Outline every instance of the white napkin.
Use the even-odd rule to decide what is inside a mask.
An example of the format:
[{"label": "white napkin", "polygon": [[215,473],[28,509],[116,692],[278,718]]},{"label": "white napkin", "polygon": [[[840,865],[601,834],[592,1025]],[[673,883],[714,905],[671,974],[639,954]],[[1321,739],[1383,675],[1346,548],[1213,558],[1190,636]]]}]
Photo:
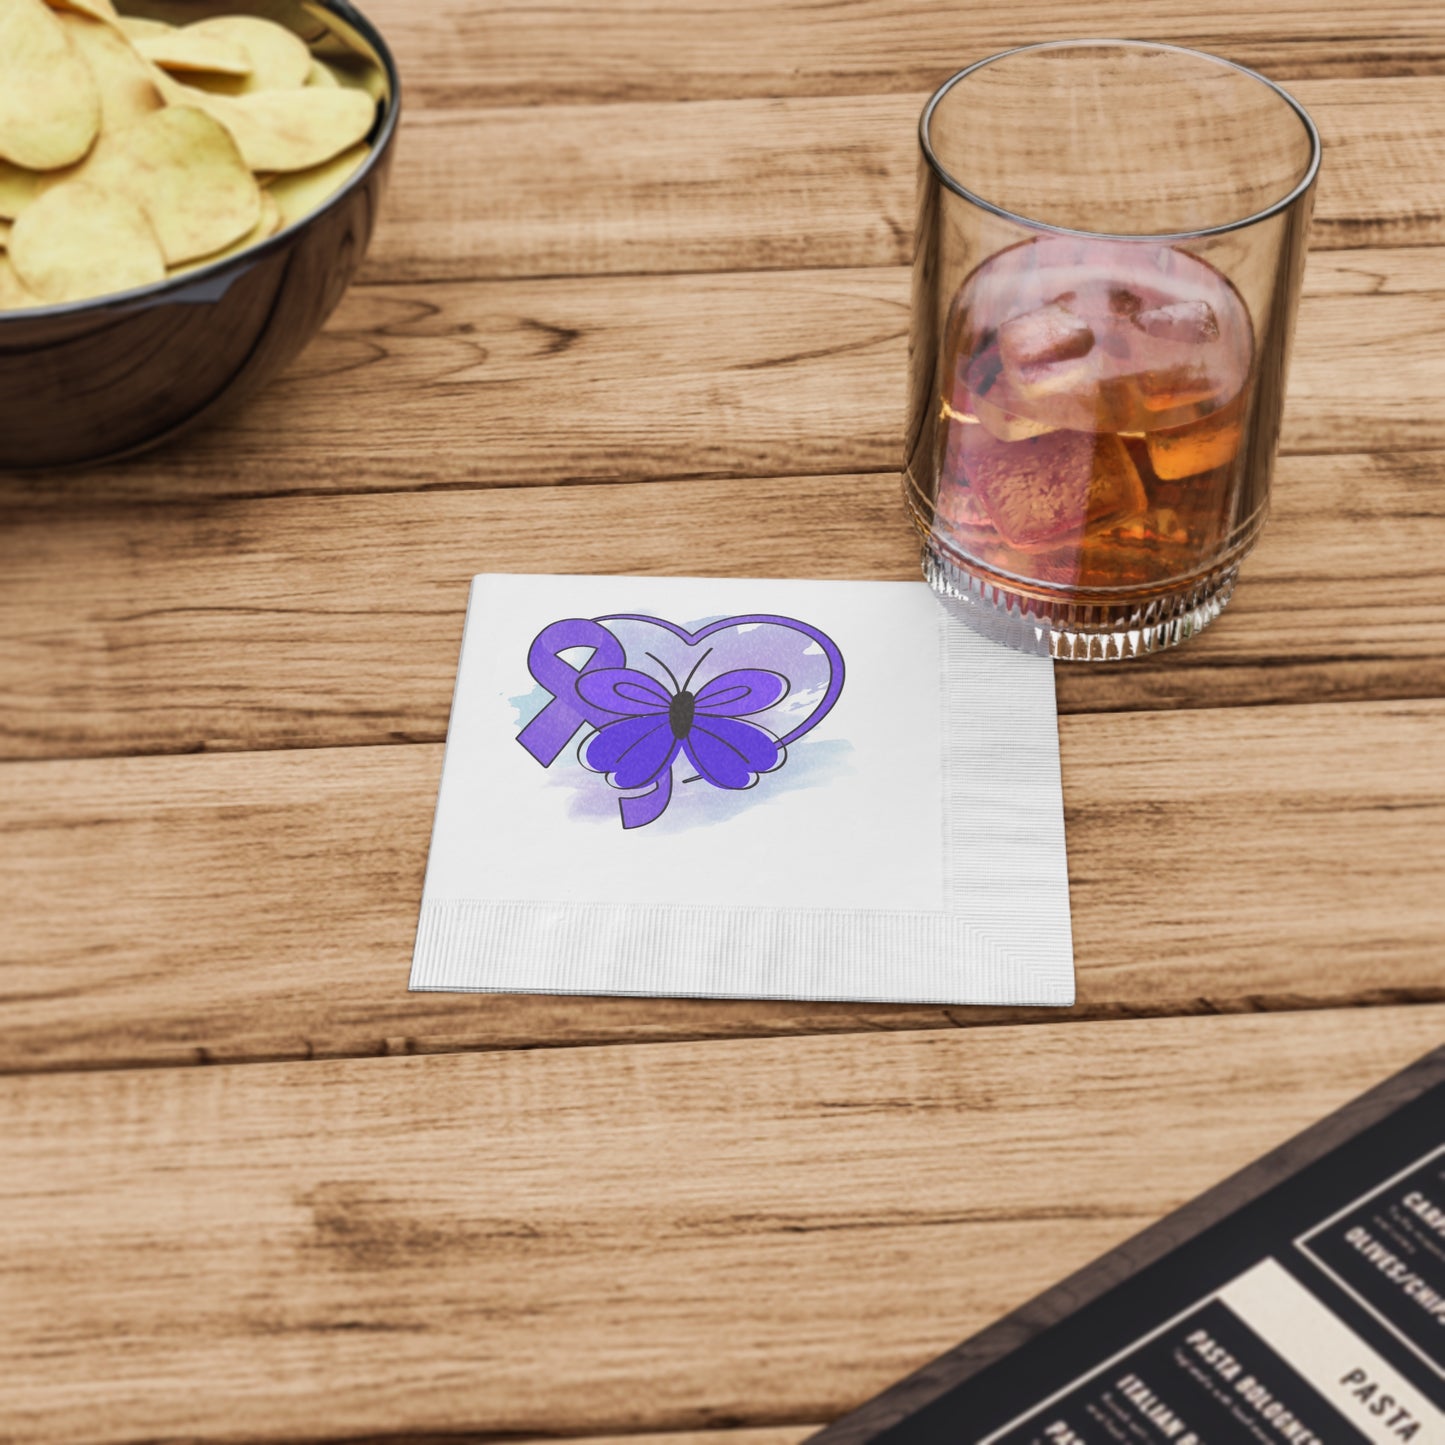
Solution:
[{"label": "white napkin", "polygon": [[412,989],[1068,1006],[1074,985],[1052,663],[988,643],[948,615],[923,583],[486,574],[472,584],[410,981]]}]

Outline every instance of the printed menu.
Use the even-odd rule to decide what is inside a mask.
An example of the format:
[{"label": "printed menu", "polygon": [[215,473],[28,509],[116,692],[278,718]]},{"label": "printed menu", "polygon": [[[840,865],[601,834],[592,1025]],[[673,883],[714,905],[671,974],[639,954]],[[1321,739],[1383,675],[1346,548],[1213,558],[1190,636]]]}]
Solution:
[{"label": "printed menu", "polygon": [[1320,1125],[820,1435],[816,1445],[852,1445],[865,1440],[895,1445],[1271,1445],[1445,1445],[1445,1048]]}]

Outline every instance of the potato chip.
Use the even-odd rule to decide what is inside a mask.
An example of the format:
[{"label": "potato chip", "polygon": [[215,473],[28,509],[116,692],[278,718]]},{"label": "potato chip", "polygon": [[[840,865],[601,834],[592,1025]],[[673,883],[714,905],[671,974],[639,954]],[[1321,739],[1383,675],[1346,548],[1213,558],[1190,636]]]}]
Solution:
[{"label": "potato chip", "polygon": [[168,106],[135,125],[102,140],[77,174],[80,181],[127,197],[143,209],[160,242],[167,262],[172,265],[213,253],[251,231],[261,214],[260,190],[225,127],[206,113],[192,107]]},{"label": "potato chip", "polygon": [[0,251],[5,251],[8,247],[8,240],[12,223],[0,219]]},{"label": "potato chip", "polygon": [[101,134],[107,134],[131,125],[164,106],[164,101],[152,80],[149,66],[137,56],[129,41],[110,24],[75,13],[62,13],[58,18],[76,50],[86,62],[99,91],[101,106]]},{"label": "potato chip", "polygon": [[310,71],[306,82],[307,86],[322,88],[337,88],[339,83],[334,72],[322,61],[313,59]]},{"label": "potato chip", "polygon": [[81,14],[103,22],[114,24],[118,17],[111,0],[47,0],[53,10],[65,11]]},{"label": "potato chip", "polygon": [[282,225],[280,210],[275,201],[263,191],[261,197],[262,206],[260,219],[250,232],[231,245],[215,253],[169,269],[169,275],[173,277],[183,275],[237,255],[257,245],[278,232]]},{"label": "potato chip", "polygon": [[238,96],[249,93],[257,89],[252,75],[239,76],[199,71],[187,72],[183,77],[186,83],[207,93],[225,96]]},{"label": "potato chip", "polygon": [[185,34],[219,38],[239,48],[249,58],[250,68],[245,85],[245,93],[276,89],[292,89],[304,86],[311,68],[311,55],[305,43],[293,32],[271,21],[248,15],[225,15],[195,22],[183,28]]},{"label": "potato chip", "polygon": [[71,164],[85,155],[94,141],[100,126],[100,98],[89,68],[70,43],[57,17],[39,0],[0,0],[0,158],[36,170],[47,170]]},{"label": "potato chip", "polygon": [[13,220],[38,195],[43,173],[32,171],[0,160],[0,218]]},{"label": "potato chip", "polygon": [[370,154],[370,147],[362,142],[320,166],[277,176],[266,192],[277,202],[284,225],[290,225],[313,211],[336,192]]},{"label": "potato chip", "polygon": [[203,32],[192,26],[165,31],[158,35],[138,38],[134,42],[135,49],[141,56],[168,71],[185,73],[196,71],[247,78],[254,70],[247,51],[234,41],[217,34]]},{"label": "potato chip", "polygon": [[115,22],[117,28],[133,42],[145,38],[167,34],[178,28],[166,22],[146,18],[123,15],[118,15]]},{"label": "potato chip", "polygon": [[375,120],[375,103],[364,93],[352,90],[308,88],[259,92],[237,97],[215,95],[181,83],[156,70],[157,82],[169,105],[198,107],[217,119],[231,132],[247,165],[255,172],[303,170],[324,163],[366,137]]},{"label": "potato chip", "polygon": [[45,304],[23,286],[8,256],[0,255],[0,311],[22,309],[40,306]]},{"label": "potato chip", "polygon": [[143,211],[134,201],[75,179],[49,191],[26,209],[11,230],[9,256],[21,284],[47,305],[85,299],[146,285],[165,279],[165,260],[161,245]]}]

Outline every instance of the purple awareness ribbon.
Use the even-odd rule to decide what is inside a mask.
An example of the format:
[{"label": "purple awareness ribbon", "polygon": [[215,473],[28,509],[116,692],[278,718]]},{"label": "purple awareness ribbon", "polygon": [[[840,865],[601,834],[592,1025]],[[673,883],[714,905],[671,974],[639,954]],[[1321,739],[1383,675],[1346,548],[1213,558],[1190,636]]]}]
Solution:
[{"label": "purple awareness ribbon", "polygon": [[[625,667],[626,651],[614,635],[595,621],[576,617],[552,623],[540,632],[529,649],[527,663],[530,674],[553,698],[518,734],[517,741],[544,767],[550,767],[582,726],[600,727],[616,719],[616,715],[589,704],[577,691],[577,679],[595,669]],[[643,794],[619,799],[624,828],[640,827],[655,820],[666,808],[671,797],[672,781],[670,768]],[[575,647],[592,647],[592,654],[579,669],[559,654]]]}]

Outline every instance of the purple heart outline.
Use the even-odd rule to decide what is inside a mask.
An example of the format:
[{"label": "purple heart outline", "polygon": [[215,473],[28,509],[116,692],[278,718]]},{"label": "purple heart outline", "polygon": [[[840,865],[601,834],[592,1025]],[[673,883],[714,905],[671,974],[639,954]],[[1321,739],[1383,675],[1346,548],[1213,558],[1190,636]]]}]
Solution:
[{"label": "purple heart outline", "polygon": [[[779,627],[796,633],[817,645],[827,661],[830,677],[822,697],[799,724],[775,741],[781,750],[813,730],[831,711],[842,691],[846,667],[840,650],[828,635],[809,623],[780,615],[755,613],[721,618],[694,631],[648,614],[608,614],[590,619],[563,619],[542,629],[529,647],[527,666],[533,677],[553,698],[518,734],[517,740],[543,768],[551,765],[583,725],[598,729],[617,719],[608,712],[601,711],[578,693],[578,680],[594,670],[626,667],[626,650],[606,623],[635,622],[655,626],[673,635],[689,650],[723,630],[745,626]],[[641,827],[661,816],[671,798],[672,769],[671,762],[646,792],[619,799],[623,828]],[[577,668],[559,654],[577,647],[591,648],[590,657]]]}]

